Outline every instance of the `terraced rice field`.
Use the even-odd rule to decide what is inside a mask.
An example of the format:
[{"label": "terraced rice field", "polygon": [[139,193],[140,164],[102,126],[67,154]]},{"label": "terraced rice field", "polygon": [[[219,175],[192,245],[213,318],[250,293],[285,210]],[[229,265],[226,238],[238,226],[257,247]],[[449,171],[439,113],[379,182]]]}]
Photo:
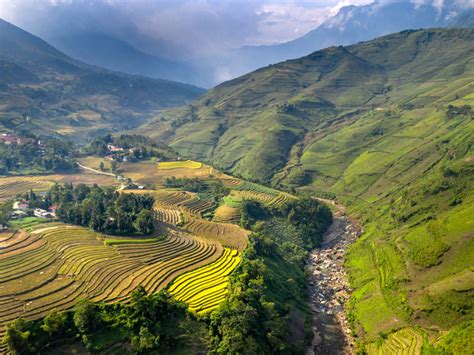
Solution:
[{"label": "terraced rice field", "polygon": [[190,309],[199,314],[204,314],[216,308],[225,298],[228,292],[229,282],[229,276],[237,267],[242,259],[236,250],[226,248],[220,258],[212,263],[203,267],[194,270],[180,276],[175,280],[168,290],[176,299],[187,303]]},{"label": "terraced rice field", "polygon": [[66,182],[92,184],[118,185],[113,177],[96,174],[89,172],[81,172],[76,174],[57,174],[45,175],[23,176],[14,176],[0,177],[0,202],[6,200],[14,198],[19,193],[24,193],[30,190],[39,191],[46,191],[56,182],[62,183]]},{"label": "terraced rice field", "polygon": [[154,207],[155,214],[157,219],[158,220],[162,222],[176,226],[182,222],[181,214],[178,210],[174,209],[170,209],[157,207]]},{"label": "terraced rice field", "polygon": [[197,217],[201,217],[203,213],[215,206],[213,202],[201,199],[197,194],[185,191],[165,190],[122,190],[121,193],[130,193],[151,194],[155,199],[155,210],[172,210],[179,211],[190,214]]},{"label": "terraced rice field", "polygon": [[242,251],[247,246],[248,232],[242,228],[236,225],[227,223],[219,223],[206,220],[199,218],[187,213],[183,213],[183,219],[184,223],[182,228],[194,235],[200,236],[211,241],[217,242],[224,246]]},{"label": "terraced rice field", "polygon": [[[52,309],[65,310],[74,306],[79,299],[86,298],[95,301],[115,302],[127,300],[131,292],[139,285],[143,285],[148,292],[156,292],[175,280],[169,290],[175,297],[187,303],[192,310],[199,314],[205,313],[217,307],[227,294],[229,274],[236,268],[241,260],[240,253],[247,246],[248,232],[237,225],[240,221],[240,204],[243,199],[256,200],[271,206],[277,206],[294,198],[292,195],[228,176],[209,166],[193,161],[160,163],[156,168],[156,163],[145,162],[124,164],[135,174],[144,176],[153,183],[161,181],[170,176],[218,179],[233,191],[215,211],[213,222],[203,218],[203,214],[214,208],[214,202],[203,199],[194,193],[169,189],[147,190],[120,190],[121,193],[151,194],[155,199],[154,211],[156,219],[164,223],[166,237],[137,239],[129,238],[107,238],[84,228],[57,223],[25,225],[25,230],[12,233],[0,233],[0,338],[5,323],[15,318],[38,319],[48,314]],[[9,178],[0,178],[0,199],[13,197],[17,192],[25,192],[31,189],[46,189],[54,182],[116,183],[112,177],[83,172],[75,175],[53,175],[37,177]],[[145,171],[134,168],[145,166]]]},{"label": "terraced rice field", "polygon": [[239,208],[231,207],[225,204],[219,206],[215,211],[213,219],[214,222],[228,223],[239,224],[240,222],[240,210]]},{"label": "terraced rice field", "polygon": [[149,293],[158,291],[179,275],[214,261],[220,257],[223,251],[221,245],[206,240],[180,234],[170,235],[165,238],[148,238],[137,242],[124,238],[124,242],[112,246],[104,244],[104,237],[84,228],[55,223],[34,225],[29,232],[0,233],[0,337],[6,323],[18,317],[29,319],[36,319],[47,315],[52,309],[65,310],[74,306],[79,299],[85,298],[95,301],[103,301],[110,302],[126,300],[130,294],[138,285],[143,285]]},{"label": "terraced rice field", "polygon": [[178,161],[162,162],[158,163],[158,169],[163,169],[161,170],[170,169],[183,168],[194,169],[198,169],[202,167],[203,165],[202,163],[190,160],[185,160],[187,161]]},{"label": "terraced rice field", "polygon": [[34,177],[2,177],[0,180],[0,201],[9,199],[14,198],[17,194],[26,192],[31,190],[38,191],[47,191],[52,184],[52,182],[39,179],[35,179]]},{"label": "terraced rice field", "polygon": [[231,191],[230,198],[236,200],[249,200],[256,201],[269,206],[277,207],[295,198],[295,197],[287,193],[282,192],[278,194],[271,194],[264,192],[253,190],[241,190],[237,190]]},{"label": "terraced rice field", "polygon": [[418,332],[411,328],[405,328],[390,334],[387,339],[383,342],[381,346],[377,346],[376,344],[372,344],[367,347],[368,354],[374,354],[378,355],[393,354],[407,355],[420,354],[423,343],[423,337]]}]

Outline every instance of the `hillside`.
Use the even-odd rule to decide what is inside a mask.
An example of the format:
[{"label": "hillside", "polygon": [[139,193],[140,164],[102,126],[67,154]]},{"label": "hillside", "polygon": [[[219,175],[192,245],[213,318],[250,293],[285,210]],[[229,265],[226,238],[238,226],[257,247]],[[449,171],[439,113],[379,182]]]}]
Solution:
[{"label": "hillside", "polygon": [[40,133],[63,135],[72,139],[78,139],[111,131],[134,127],[142,123],[149,117],[162,109],[180,105],[198,97],[204,90],[188,85],[162,80],[155,80],[113,72],[84,64],[67,56],[40,39],[0,19],[0,65],[2,74],[0,78],[0,128],[13,130],[19,128]]},{"label": "hillside", "polygon": [[[468,349],[472,325],[473,278],[472,271],[474,253],[472,241],[473,171],[474,30],[432,30],[406,31],[347,47],[332,47],[302,58],[267,67],[220,85],[186,107],[165,112],[143,129],[171,142],[173,147],[184,154],[212,161],[220,167],[245,177],[312,194],[333,196],[348,206],[349,212],[361,220],[366,233],[351,248],[346,264],[354,291],[350,305],[350,314],[355,332],[363,342],[377,341],[388,346],[404,334],[416,345],[420,340],[440,349]],[[410,328],[387,338],[382,334],[404,327]]]}]

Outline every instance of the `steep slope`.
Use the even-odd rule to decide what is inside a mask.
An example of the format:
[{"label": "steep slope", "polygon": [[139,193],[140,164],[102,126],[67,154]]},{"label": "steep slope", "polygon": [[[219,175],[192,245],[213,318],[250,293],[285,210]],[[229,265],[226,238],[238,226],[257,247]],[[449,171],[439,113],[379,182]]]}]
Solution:
[{"label": "steep slope", "polygon": [[213,161],[220,166],[249,178],[268,182],[304,193],[335,197],[347,206],[351,214],[358,216],[366,232],[351,249],[346,262],[354,293],[350,305],[350,315],[355,332],[363,342],[384,341],[386,332],[405,327],[410,327],[408,343],[423,341],[426,347],[467,350],[471,346],[474,290],[472,274],[474,255],[472,216],[474,212],[474,112],[474,30],[437,29],[403,32],[347,47],[333,47],[302,58],[267,67],[218,86],[187,107],[165,112],[154,122],[146,126],[146,132],[156,127],[158,136],[167,139],[182,153]]},{"label": "steep slope", "polygon": [[0,79],[0,124],[9,129],[21,128],[43,133],[53,133],[65,135],[75,139],[108,131],[133,127],[143,123],[147,117],[159,110],[182,104],[199,96],[204,90],[188,85],[161,80],[155,80],[117,73],[90,66],[72,59],[40,39],[0,19],[0,65],[2,72]]}]

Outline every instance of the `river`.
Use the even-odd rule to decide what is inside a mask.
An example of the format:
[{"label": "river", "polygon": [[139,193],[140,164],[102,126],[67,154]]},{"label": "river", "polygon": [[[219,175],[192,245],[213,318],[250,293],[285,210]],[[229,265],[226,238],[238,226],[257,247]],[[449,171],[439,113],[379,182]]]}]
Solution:
[{"label": "river", "polygon": [[344,268],[344,259],[347,246],[354,242],[361,235],[361,230],[358,225],[345,215],[343,206],[338,206],[329,201],[332,205],[336,206],[338,211],[334,214],[333,223],[324,236],[322,246],[311,251],[307,259],[306,266],[310,276],[309,281],[310,305],[313,321],[313,340],[307,351],[307,355],[320,354],[354,354],[354,344],[344,307],[350,296],[351,291]]}]

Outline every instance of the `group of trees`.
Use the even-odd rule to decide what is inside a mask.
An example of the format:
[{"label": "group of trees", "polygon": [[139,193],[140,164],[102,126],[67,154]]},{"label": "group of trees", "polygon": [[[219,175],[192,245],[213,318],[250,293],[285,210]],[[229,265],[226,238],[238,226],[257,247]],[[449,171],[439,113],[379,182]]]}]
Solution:
[{"label": "group of trees", "polygon": [[29,141],[22,144],[12,143],[7,145],[0,141],[0,173],[5,175],[14,172],[27,172],[31,171],[44,172],[70,172],[75,171],[77,167],[74,161],[71,157],[72,153],[70,146],[65,143],[58,140],[52,139],[41,140],[41,145],[37,144],[39,138],[35,137]]},{"label": "group of trees", "polygon": [[[12,353],[23,354],[34,354],[47,350],[49,346],[58,346],[62,340],[72,339],[79,339],[88,351],[106,351],[111,339],[120,342],[128,342],[132,345],[134,353],[140,353],[155,349],[171,352],[176,349],[194,345],[202,341],[199,337],[199,329],[205,330],[205,325],[197,321],[186,309],[185,305],[172,299],[164,292],[148,296],[142,287],[138,287],[132,294],[130,302],[111,305],[105,304],[94,304],[85,301],[76,306],[72,311],[60,313],[54,310],[41,321],[27,322],[22,319],[18,319],[7,325],[4,340]],[[100,340],[104,337],[108,338],[106,343]],[[110,338],[113,331],[113,339]]]},{"label": "group of trees", "polygon": [[176,158],[177,153],[167,146],[161,143],[154,141],[146,136],[124,134],[116,137],[109,134],[95,139],[85,148],[85,152],[88,154],[103,156],[109,154],[108,145],[110,144],[118,147],[123,148],[123,152],[116,154],[119,160],[123,160],[125,158],[129,161],[135,161],[147,159],[155,157],[161,160],[172,159]]},{"label": "group of trees", "polygon": [[[301,258],[305,257],[309,249],[321,242],[322,236],[332,222],[332,214],[328,207],[313,199],[302,199],[290,202],[278,209],[269,209],[258,203],[249,201],[243,203],[243,219],[253,231],[250,237],[250,243],[245,252],[243,260],[238,272],[231,280],[231,289],[228,297],[221,307],[211,314],[210,325],[212,351],[220,353],[304,353],[304,339],[294,340],[289,337],[290,332],[288,319],[291,313],[306,306],[305,294],[306,276]],[[294,250],[303,250],[299,259],[294,257]],[[288,230],[292,235],[288,238]]]},{"label": "group of trees", "polygon": [[65,222],[89,227],[99,232],[116,235],[149,234],[154,231],[153,207],[154,199],[150,195],[128,194],[120,193],[111,188],[94,185],[90,187],[84,184],[79,184],[75,186],[71,184],[56,184],[45,195],[37,196],[34,192],[30,192],[24,196],[29,202],[31,207],[47,208],[52,205],[57,205],[56,214],[59,219]]},{"label": "group of trees", "polygon": [[448,119],[452,119],[457,116],[467,116],[473,118],[474,118],[474,112],[472,111],[472,107],[469,105],[456,106],[452,105],[448,105],[446,113]]}]

